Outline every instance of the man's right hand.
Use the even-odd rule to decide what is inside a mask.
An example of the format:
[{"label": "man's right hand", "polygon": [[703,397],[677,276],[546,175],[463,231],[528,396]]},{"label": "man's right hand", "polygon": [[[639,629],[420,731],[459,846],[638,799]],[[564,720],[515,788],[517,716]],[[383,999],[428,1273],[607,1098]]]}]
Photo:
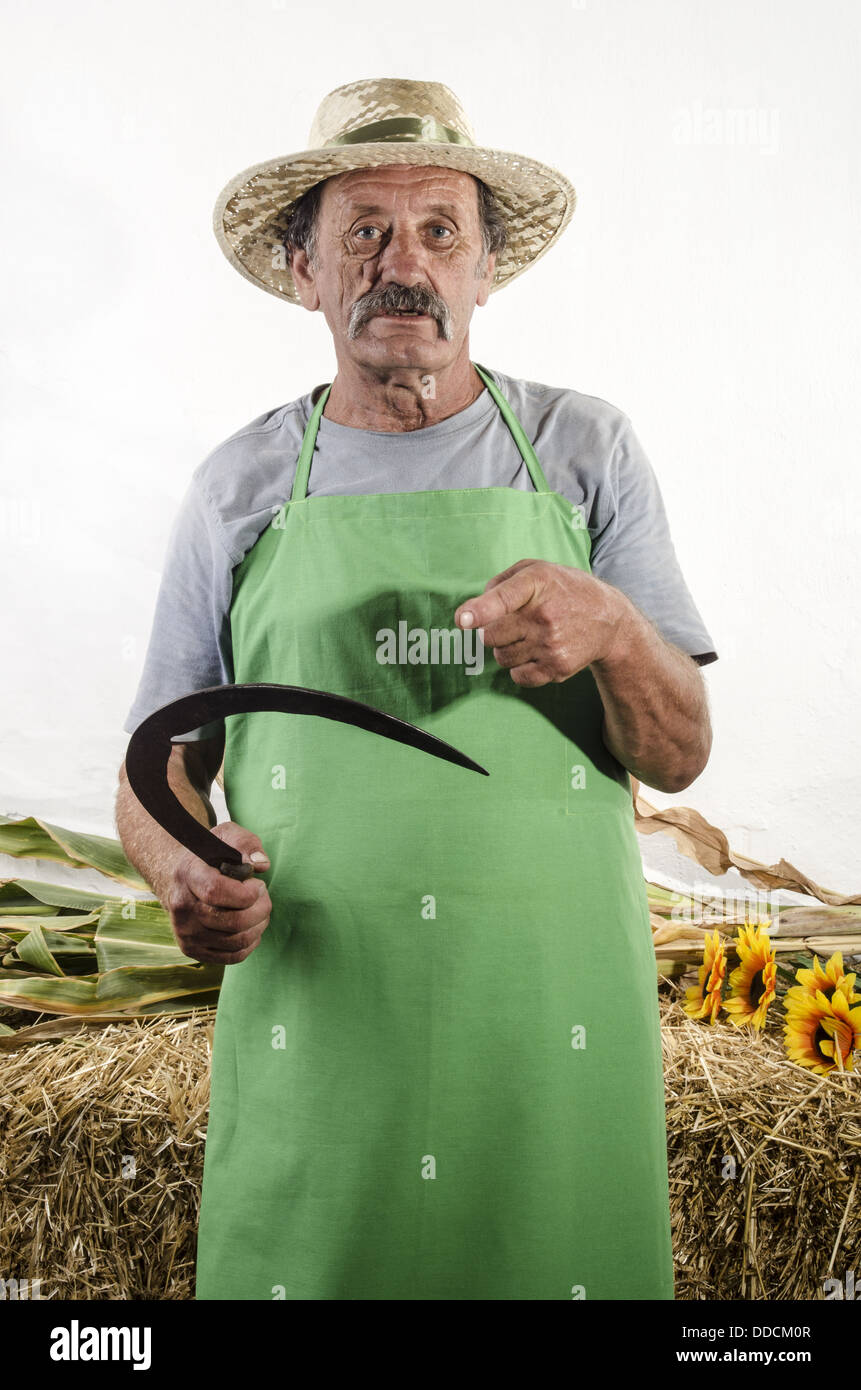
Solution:
[{"label": "man's right hand", "polygon": [[[234,964],[244,959],[257,947],[270,919],[272,903],[265,883],[253,877],[241,882],[223,874],[187,850],[176,862],[163,902],[170,915],[175,938],[185,956],[207,963]],[[212,833],[242,851],[244,862],[252,862],[256,871],[265,872],[271,866],[258,837],[233,821],[212,827]],[[264,855],[260,862],[251,858],[256,854]]]}]

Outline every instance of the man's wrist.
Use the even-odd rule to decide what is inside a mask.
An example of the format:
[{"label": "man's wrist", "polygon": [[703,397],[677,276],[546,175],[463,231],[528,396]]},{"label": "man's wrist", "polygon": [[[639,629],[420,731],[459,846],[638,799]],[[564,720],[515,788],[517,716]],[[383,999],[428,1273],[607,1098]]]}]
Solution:
[{"label": "man's wrist", "polygon": [[599,581],[602,585],[608,615],[607,620],[608,638],[605,650],[589,665],[602,671],[610,672],[622,664],[630,660],[638,641],[642,641],[647,623],[626,594],[613,586]]}]

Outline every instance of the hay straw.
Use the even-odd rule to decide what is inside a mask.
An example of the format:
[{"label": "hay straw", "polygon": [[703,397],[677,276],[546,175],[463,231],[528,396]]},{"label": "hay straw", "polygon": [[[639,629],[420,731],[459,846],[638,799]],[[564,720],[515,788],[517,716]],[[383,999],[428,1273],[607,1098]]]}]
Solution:
[{"label": "hay straw", "polygon": [[713,1027],[688,1017],[682,1008],[683,984],[661,1002],[670,1184],[677,1299],[759,1300],[821,1299],[826,1278],[844,1280],[851,1269],[861,1284],[861,1212],[854,1198],[861,1162],[861,1074],[849,1072],[821,1077],[788,1061],[783,1048],[782,1008],[773,1005],[765,1032],[758,1034],[720,1019]]},{"label": "hay straw", "polygon": [[[0,1093],[0,1275],[40,1279],[42,1297],[79,1299],[192,1299],[214,1012],[202,1010],[181,1019],[160,1018],[105,1024],[48,1039],[39,1036],[0,1053],[5,1082]],[[661,998],[670,1182],[678,1299],[822,1299],[824,1279],[854,1272],[861,1285],[861,1215],[856,1197],[861,1163],[861,1074],[820,1077],[788,1062],[783,1050],[780,1009],[775,1007],[763,1035],[720,1021],[713,1027],[687,1017],[681,1006],[683,984]],[[123,1155],[135,1158],[136,1176],[123,1176]],[[735,1176],[721,1176],[725,1156],[735,1161]]]},{"label": "hay straw", "polygon": [[[130,1021],[82,1030],[58,1042],[36,1042],[0,1056],[4,1082],[0,1102],[0,1275],[40,1280],[42,1298],[101,1299],[192,1299],[196,1232],[208,1100],[213,1011],[202,1011],[183,1018]],[[123,1175],[126,1155],[134,1159],[135,1176]]]}]

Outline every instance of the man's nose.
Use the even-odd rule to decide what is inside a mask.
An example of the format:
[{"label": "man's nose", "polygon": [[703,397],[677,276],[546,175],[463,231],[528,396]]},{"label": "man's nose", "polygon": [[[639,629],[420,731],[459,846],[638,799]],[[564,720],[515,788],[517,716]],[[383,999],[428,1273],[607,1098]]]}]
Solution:
[{"label": "man's nose", "polygon": [[397,282],[408,287],[427,280],[425,253],[419,234],[406,229],[392,231],[378,258],[378,269],[383,283]]}]

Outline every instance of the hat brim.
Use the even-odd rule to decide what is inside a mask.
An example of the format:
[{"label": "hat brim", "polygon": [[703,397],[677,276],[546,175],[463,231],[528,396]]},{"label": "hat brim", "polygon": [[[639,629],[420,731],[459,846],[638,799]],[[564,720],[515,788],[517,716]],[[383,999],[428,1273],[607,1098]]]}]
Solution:
[{"label": "hat brim", "polygon": [[571,220],[576,204],[576,191],[568,179],[552,167],[514,153],[471,146],[418,142],[377,142],[312,149],[254,165],[233,178],[220,193],[213,214],[214,231],[222,251],[239,273],[263,290],[296,305],[300,303],[286,256],[283,234],[293,203],[319,181],[356,169],[400,165],[448,167],[481,178],[495,192],[507,229],[507,244],[497,257],[491,294],[516,278],[548,251]]}]

